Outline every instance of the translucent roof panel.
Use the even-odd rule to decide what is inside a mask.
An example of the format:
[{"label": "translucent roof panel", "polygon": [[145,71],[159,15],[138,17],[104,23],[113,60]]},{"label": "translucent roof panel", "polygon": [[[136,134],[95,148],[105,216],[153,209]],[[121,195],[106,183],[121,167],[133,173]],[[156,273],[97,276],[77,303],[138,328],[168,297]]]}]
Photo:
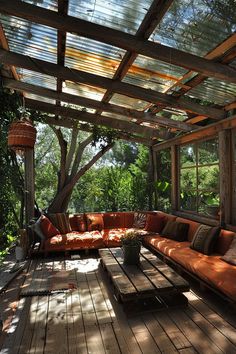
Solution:
[{"label": "translucent roof panel", "polygon": [[147,102],[145,101],[140,100],[123,95],[115,93],[109,102],[114,104],[122,106],[127,108],[139,110],[143,110],[147,106]]},{"label": "translucent roof panel", "polygon": [[102,115],[103,116],[109,117],[125,121],[131,121],[129,120],[131,119],[126,116],[117,114],[110,112],[103,112]]},{"label": "translucent roof panel", "polygon": [[152,3],[152,0],[132,0],[128,1],[124,0],[104,0],[69,0],[69,9],[68,14],[88,21],[133,34],[135,34],[147,12],[149,7]]},{"label": "translucent roof panel", "polygon": [[175,0],[161,22],[157,27],[150,39],[165,45],[202,56],[206,55],[211,50],[225,39],[236,30],[236,12],[232,0],[215,1],[209,0]]},{"label": "translucent roof panel", "polygon": [[26,93],[25,96],[27,98],[34,100],[48,103],[53,104],[55,105],[56,103],[56,101],[52,99],[51,99],[41,96],[29,93]]},{"label": "translucent roof panel", "polygon": [[26,55],[54,63],[58,62],[57,61],[57,31],[49,27],[33,23],[26,20],[20,19],[16,17],[8,17],[1,15],[0,17],[6,37],[7,37],[10,50],[20,54]]},{"label": "translucent roof panel", "polygon": [[105,90],[101,88],[97,88],[92,86],[81,84],[74,83],[70,81],[64,81],[63,84],[62,90],[63,92],[79,96],[89,98],[100,101],[105,93],[106,92]]},{"label": "translucent roof panel", "polygon": [[58,5],[58,1],[56,0],[22,0],[25,2],[31,4],[48,9],[49,10],[57,11]]},{"label": "translucent roof panel", "polygon": [[95,109],[91,109],[86,107],[80,106],[82,105],[71,104],[67,102],[61,102],[61,105],[65,107],[69,107],[80,111],[85,111],[89,113],[95,113]]},{"label": "translucent roof panel", "polygon": [[170,87],[174,84],[186,73],[185,69],[172,65],[140,55],[136,59],[126,75],[123,80],[125,82],[146,88],[156,90],[160,92],[164,92]]},{"label": "translucent roof panel", "polygon": [[46,88],[56,90],[56,78],[51,76],[33,71],[28,70],[19,68],[17,70],[18,75],[19,73],[20,80],[27,83],[32,84]]},{"label": "translucent roof panel", "polygon": [[112,78],[115,72],[119,65],[121,60],[125,53],[125,51],[121,49],[105,44],[92,40],[83,38],[69,33],[67,35],[66,47],[65,60],[65,65],[71,68],[93,73],[94,74],[106,77]]},{"label": "translucent roof panel", "polygon": [[221,105],[225,105],[234,101],[235,101],[236,95],[236,85],[223,82],[222,81],[211,78],[209,78],[202,83],[197,86],[190,91],[189,91],[188,95],[197,98],[217,104]]}]

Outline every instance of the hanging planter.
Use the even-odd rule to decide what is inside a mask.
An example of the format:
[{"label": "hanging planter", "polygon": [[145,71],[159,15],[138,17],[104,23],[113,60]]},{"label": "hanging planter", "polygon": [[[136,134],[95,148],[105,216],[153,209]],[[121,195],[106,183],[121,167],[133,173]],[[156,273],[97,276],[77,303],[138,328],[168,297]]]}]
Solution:
[{"label": "hanging planter", "polygon": [[8,132],[8,146],[16,152],[20,150],[21,151],[27,149],[33,149],[36,139],[36,130],[31,121],[29,120],[24,119],[16,122],[13,122],[10,126]]}]

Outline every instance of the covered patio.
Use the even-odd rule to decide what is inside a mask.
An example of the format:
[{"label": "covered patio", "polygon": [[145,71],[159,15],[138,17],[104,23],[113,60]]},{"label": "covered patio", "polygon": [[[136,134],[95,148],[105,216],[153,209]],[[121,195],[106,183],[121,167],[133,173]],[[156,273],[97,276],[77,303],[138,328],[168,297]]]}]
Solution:
[{"label": "covered patio", "polygon": [[[24,267],[0,287],[1,302],[0,313],[3,323],[3,330],[0,336],[0,353],[144,353],[236,353],[235,287],[236,273],[235,253],[228,262],[222,259],[236,239],[236,99],[236,5],[234,1],[180,0],[117,1],[31,0],[0,0],[0,52],[2,89],[20,93],[24,108],[32,113],[33,123],[49,124],[56,132],[62,153],[61,165],[68,173],[73,155],[77,150],[73,130],[93,133],[96,127],[105,127],[111,130],[117,140],[146,145],[149,152],[148,182],[149,186],[149,213],[162,218],[162,230],[145,228],[145,245],[190,283],[190,291],[183,291],[188,301],[188,307],[167,307],[161,311],[153,307],[136,308],[118,302],[106,270],[101,267],[99,253],[89,248],[118,247],[117,238],[106,229],[125,230],[134,226],[135,213],[124,209],[108,215],[109,210],[101,211],[102,225],[99,229],[89,229],[89,213],[83,215],[85,230],[73,228],[68,218],[69,230],[52,234],[43,247],[33,240]],[[34,148],[25,150],[25,202],[26,224],[35,216]],[[219,240],[213,254],[205,250],[194,254],[193,242],[198,226],[219,234]],[[188,236],[182,240],[158,238],[168,222],[189,222]],[[79,246],[82,236],[72,240],[76,231],[95,233],[91,236],[100,246]],[[72,148],[68,148],[58,132],[59,127],[72,132]],[[58,208],[59,193],[56,203],[51,205],[53,213],[66,214],[64,201]],[[93,162],[113,147],[114,141],[98,153]],[[53,280],[45,293],[38,294],[44,288],[46,279]],[[32,283],[36,293],[21,294]],[[7,278],[10,272],[3,268],[0,274]],[[62,292],[56,287],[63,280]],[[69,240],[77,244],[74,248],[69,244]],[[224,277],[224,268],[229,274]],[[81,159],[79,147],[77,157]],[[64,173],[64,183],[68,176]]]}]

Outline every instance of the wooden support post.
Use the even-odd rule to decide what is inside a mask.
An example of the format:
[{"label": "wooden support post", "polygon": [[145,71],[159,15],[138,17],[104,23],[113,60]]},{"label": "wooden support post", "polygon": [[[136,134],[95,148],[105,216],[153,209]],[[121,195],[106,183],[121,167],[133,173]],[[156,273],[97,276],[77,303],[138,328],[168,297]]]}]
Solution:
[{"label": "wooden support post", "polygon": [[220,219],[221,225],[228,224],[232,223],[231,222],[232,198],[232,185],[231,162],[232,158],[231,141],[231,130],[224,130],[219,133],[219,156],[220,178]]},{"label": "wooden support post", "polygon": [[27,225],[34,216],[34,203],[35,199],[34,192],[34,150],[32,149],[27,149],[25,152],[25,214],[25,221]]},{"label": "wooden support post", "polygon": [[148,194],[149,210],[152,210],[153,208],[153,201],[154,183],[154,174],[153,157],[153,150],[151,146],[149,148],[149,161],[148,178]]},{"label": "wooden support post", "polygon": [[[158,178],[157,171],[158,166],[157,165],[157,154],[152,148],[152,152],[153,168],[153,175],[154,183],[156,182]],[[155,187],[154,188],[154,209],[157,210],[158,208],[157,191]]]},{"label": "wooden support post", "polygon": [[171,207],[172,211],[177,211],[179,208],[179,195],[178,190],[179,192],[179,153],[178,146],[176,145],[172,145],[171,148]]}]

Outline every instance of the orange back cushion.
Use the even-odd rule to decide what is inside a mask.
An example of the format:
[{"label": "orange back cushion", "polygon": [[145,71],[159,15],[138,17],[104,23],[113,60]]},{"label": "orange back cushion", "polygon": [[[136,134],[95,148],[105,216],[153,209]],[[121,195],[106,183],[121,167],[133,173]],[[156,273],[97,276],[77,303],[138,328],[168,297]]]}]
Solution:
[{"label": "orange back cushion", "polygon": [[84,214],[86,215],[87,225],[87,230],[90,231],[98,230],[99,231],[103,230],[104,228],[103,214],[101,213],[87,213],[89,214]]},{"label": "orange back cushion", "polygon": [[164,227],[165,223],[165,216],[160,214],[152,215],[154,214],[148,214],[147,217],[145,228],[146,231],[155,232],[160,233]]},{"label": "orange back cushion", "polygon": [[85,232],[87,230],[87,226],[85,217],[86,216],[82,213],[78,214],[70,215],[69,220],[72,231],[76,231]]},{"label": "orange back cushion", "polygon": [[124,227],[124,213],[120,212],[112,212],[110,213],[105,213],[103,214],[104,228],[105,229],[121,228]]},{"label": "orange back cushion", "polygon": [[60,232],[51,222],[46,216],[42,215],[40,219],[40,226],[42,231],[46,238],[50,238],[56,235],[60,234]]},{"label": "orange back cushion", "polygon": [[216,246],[216,252],[222,254],[220,255],[224,255],[228,250],[235,235],[235,233],[231,231],[222,229],[219,236]]}]

